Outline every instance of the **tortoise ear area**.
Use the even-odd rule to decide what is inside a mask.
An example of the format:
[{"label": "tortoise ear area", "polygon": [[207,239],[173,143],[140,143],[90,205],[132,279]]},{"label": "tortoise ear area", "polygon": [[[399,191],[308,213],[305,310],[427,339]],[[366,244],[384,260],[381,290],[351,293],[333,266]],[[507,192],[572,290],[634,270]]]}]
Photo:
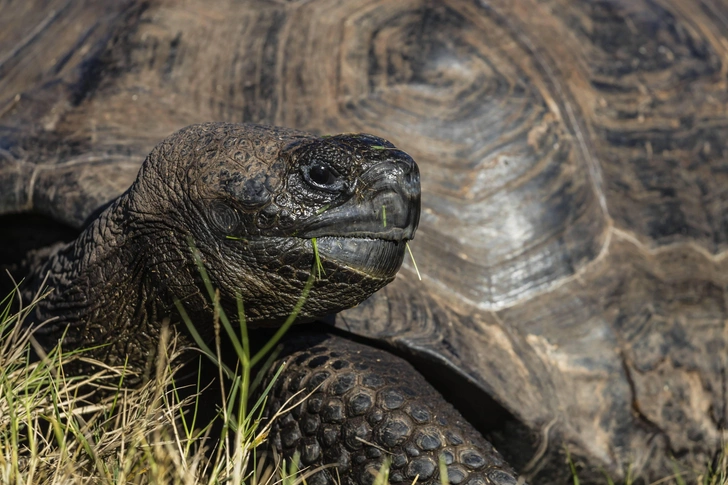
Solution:
[{"label": "tortoise ear area", "polygon": [[240,216],[235,209],[221,200],[213,200],[208,206],[208,217],[211,224],[214,228],[224,236],[232,236],[237,234],[240,228],[241,222]]},{"label": "tortoise ear area", "polygon": [[209,197],[227,199],[230,204],[239,207],[247,212],[253,212],[270,203],[273,197],[280,189],[282,177],[269,173],[268,167],[262,164],[252,165],[239,170],[228,167],[221,167],[205,172],[197,181],[197,190]]}]

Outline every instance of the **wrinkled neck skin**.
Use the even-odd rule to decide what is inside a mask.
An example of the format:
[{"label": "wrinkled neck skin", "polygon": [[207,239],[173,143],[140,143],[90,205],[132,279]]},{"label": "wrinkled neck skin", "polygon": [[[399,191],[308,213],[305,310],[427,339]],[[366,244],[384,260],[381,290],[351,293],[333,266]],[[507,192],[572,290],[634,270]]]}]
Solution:
[{"label": "wrinkled neck skin", "polygon": [[140,224],[133,222],[139,217],[128,217],[136,209],[128,193],[121,196],[82,232],[76,240],[61,248],[31,276],[24,301],[44,287],[51,293],[39,302],[31,318],[34,325],[42,324],[35,334],[37,340],[47,350],[53,347],[65,330],[62,345],[64,351],[102,346],[84,354],[112,365],[122,365],[121,356],[129,356],[128,366],[135,370],[147,369],[156,352],[161,321],[174,311],[174,299],[168,294],[167,285],[160,282],[153,268],[164,266],[165,259],[182,257],[165,250],[163,241],[151,246],[145,242],[148,233]]}]

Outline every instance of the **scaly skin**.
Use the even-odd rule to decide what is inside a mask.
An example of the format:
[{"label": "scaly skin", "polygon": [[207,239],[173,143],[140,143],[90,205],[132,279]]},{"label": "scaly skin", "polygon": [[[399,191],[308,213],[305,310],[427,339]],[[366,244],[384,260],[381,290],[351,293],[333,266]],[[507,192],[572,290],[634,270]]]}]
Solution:
[{"label": "scaly skin", "polygon": [[326,468],[307,480],[310,485],[334,484],[338,477],[343,485],[370,485],[386,457],[391,459],[390,482],[394,484],[409,484],[417,477],[417,484],[440,484],[439,459],[441,455],[446,465],[449,483],[453,485],[516,484],[516,474],[495,449],[406,361],[389,353],[333,335],[320,335],[295,336],[287,344],[284,357],[274,365],[273,370],[283,362],[287,362],[286,370],[273,387],[269,405],[269,416],[279,410],[289,398],[302,391],[292,402],[311,394],[307,399],[273,423],[272,438],[275,447],[290,459],[298,451],[302,465],[313,469],[323,464],[337,463],[336,469]]}]

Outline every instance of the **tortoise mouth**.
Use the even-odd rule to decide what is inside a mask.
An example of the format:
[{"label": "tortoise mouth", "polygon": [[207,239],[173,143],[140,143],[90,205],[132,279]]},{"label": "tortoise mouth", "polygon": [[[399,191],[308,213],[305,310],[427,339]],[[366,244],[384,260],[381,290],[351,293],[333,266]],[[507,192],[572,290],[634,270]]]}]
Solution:
[{"label": "tortoise mouth", "polygon": [[387,239],[380,237],[363,236],[327,236],[317,237],[317,248],[321,257],[325,259],[358,272],[366,274],[371,277],[382,278],[393,278],[402,264],[407,242],[403,239]]}]

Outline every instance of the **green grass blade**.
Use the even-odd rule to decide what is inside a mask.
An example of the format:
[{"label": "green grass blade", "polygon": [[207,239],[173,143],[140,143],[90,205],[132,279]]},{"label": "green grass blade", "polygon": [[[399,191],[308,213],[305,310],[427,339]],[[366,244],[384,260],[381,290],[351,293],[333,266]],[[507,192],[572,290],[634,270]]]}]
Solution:
[{"label": "green grass blade", "polygon": [[253,366],[261,360],[280,340],[297,318],[303,306],[307,299],[314,282],[314,273],[312,272],[309,277],[295,306],[292,312],[284,323],[267,343],[263,347],[257,354],[251,358],[250,365]]},{"label": "green grass blade", "polygon": [[311,240],[313,248],[315,265],[315,270],[317,274],[317,278],[320,279],[325,272],[321,261],[318,249],[317,242],[317,238],[312,238]]}]

